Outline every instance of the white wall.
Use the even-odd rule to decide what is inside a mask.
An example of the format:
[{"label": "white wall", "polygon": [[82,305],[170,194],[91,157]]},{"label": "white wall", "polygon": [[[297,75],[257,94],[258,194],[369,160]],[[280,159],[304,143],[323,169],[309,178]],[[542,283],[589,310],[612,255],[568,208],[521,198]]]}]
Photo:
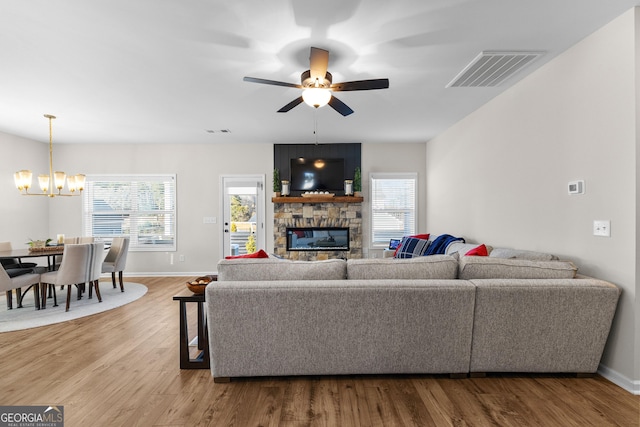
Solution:
[{"label": "white wall", "polygon": [[6,134],[0,132],[0,241],[10,241],[14,249],[27,249],[26,242],[30,239],[37,240],[49,237],[48,221],[50,200],[45,197],[34,197],[21,196],[15,187],[13,179],[13,173],[22,169],[31,169],[34,175],[33,184],[37,187],[37,174],[42,173],[48,174],[48,145],[42,143]]},{"label": "white wall", "polygon": [[[177,173],[178,221],[177,252],[130,252],[127,264],[127,275],[146,274],[198,275],[214,272],[220,256],[219,241],[221,234],[220,175],[247,174],[264,174],[266,186],[266,250],[271,253],[273,246],[273,205],[271,201],[271,175],[273,167],[273,146],[267,143],[245,144],[142,144],[134,145],[74,144],[54,143],[54,168],[69,173],[103,174],[134,173]],[[11,200],[8,204],[0,207],[0,215],[8,220],[2,222],[0,241],[11,240],[15,247],[23,247],[28,237],[37,238],[55,237],[57,233],[75,237],[82,234],[81,201],[79,197],[68,198],[20,197],[14,188],[11,173],[18,168],[13,157],[24,157],[24,168],[33,168],[35,173],[48,171],[47,145],[0,133],[0,142],[8,156],[3,156],[0,163],[4,172],[0,178],[6,182],[0,189],[1,200]],[[418,172],[420,189],[425,187],[425,144],[390,144],[362,144],[363,193],[368,201],[368,177],[370,172]],[[219,220],[217,224],[203,224],[204,216],[215,216]],[[368,217],[365,213],[364,223],[365,239],[369,238]],[[426,224],[423,214],[418,225],[421,232],[425,229]],[[425,213],[425,201],[420,200],[419,212]],[[182,253],[186,257],[184,262],[177,261]],[[365,200],[365,212],[369,206]]]},{"label": "white wall", "polygon": [[[635,90],[637,79],[636,13],[632,10],[607,25],[452,127],[427,144],[427,225],[430,232],[445,232],[493,245],[551,252],[576,262],[581,273],[612,281],[622,288],[623,292],[602,364],[622,376],[621,381],[627,388],[640,387],[638,331],[633,313],[639,313],[636,300],[637,213],[637,94]],[[592,221],[598,219],[611,219],[611,238],[592,236]],[[586,195],[574,196],[567,195],[567,182],[577,179],[586,180]]]},{"label": "white wall", "polygon": [[[271,144],[152,144],[106,145],[90,144],[58,144],[54,146],[55,162],[63,170],[76,173],[83,172],[87,174],[150,173],[177,173],[177,227],[178,233],[177,252],[130,252],[127,263],[127,274],[146,274],[211,273],[215,271],[217,262],[221,258],[219,241],[221,233],[220,174],[264,174],[269,188],[273,161],[273,149]],[[50,234],[81,235],[81,201],[77,198],[51,201],[49,229]],[[218,217],[218,224],[202,224],[205,216]],[[272,215],[267,208],[266,223],[273,223]],[[267,231],[268,247],[272,247],[272,237]],[[178,255],[185,255],[185,262],[178,262]],[[171,253],[175,261],[171,265]]]},{"label": "white wall", "polygon": [[[414,172],[418,173],[418,195],[426,187],[426,172],[424,159],[426,151],[426,143],[398,143],[390,142],[386,144],[362,144],[362,190],[365,197],[363,204],[363,258],[381,258],[383,250],[370,248],[371,235],[370,213],[370,173],[393,173]],[[426,232],[426,197],[419,197],[418,204],[418,214],[417,233]]]},{"label": "white wall", "polygon": [[[638,165],[640,165],[640,120],[639,116],[640,110],[640,9],[638,6],[635,10],[635,92],[636,138],[635,142],[636,152],[635,163],[636,161],[636,228],[640,223],[640,176],[638,173]],[[640,230],[636,230],[636,271],[635,316],[636,320],[635,329],[635,373],[634,378],[640,383],[640,262],[637,261],[637,255],[640,249]],[[640,389],[640,385],[636,384],[636,390]]]}]

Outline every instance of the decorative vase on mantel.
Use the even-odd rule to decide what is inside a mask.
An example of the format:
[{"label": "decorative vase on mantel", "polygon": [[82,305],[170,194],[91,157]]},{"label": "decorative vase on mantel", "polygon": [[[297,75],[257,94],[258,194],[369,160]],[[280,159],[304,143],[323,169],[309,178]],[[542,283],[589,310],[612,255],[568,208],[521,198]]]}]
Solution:
[{"label": "decorative vase on mantel", "polygon": [[282,180],[281,183],[281,195],[284,196],[288,196],[290,193],[290,184],[288,180]]},{"label": "decorative vase on mantel", "polygon": [[352,196],[354,195],[353,188],[353,180],[345,180],[344,183],[344,190],[345,196]]}]

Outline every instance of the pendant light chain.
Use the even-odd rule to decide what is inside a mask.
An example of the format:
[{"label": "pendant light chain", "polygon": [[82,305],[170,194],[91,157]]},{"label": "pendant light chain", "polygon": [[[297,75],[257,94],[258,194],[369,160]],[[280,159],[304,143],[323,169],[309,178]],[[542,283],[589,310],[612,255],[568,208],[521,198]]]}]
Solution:
[{"label": "pendant light chain", "polygon": [[49,171],[50,169],[49,178],[49,196],[53,198],[54,190],[54,179],[52,161],[53,152],[52,145],[52,120],[56,118],[55,116],[46,114],[45,117],[49,118]]}]

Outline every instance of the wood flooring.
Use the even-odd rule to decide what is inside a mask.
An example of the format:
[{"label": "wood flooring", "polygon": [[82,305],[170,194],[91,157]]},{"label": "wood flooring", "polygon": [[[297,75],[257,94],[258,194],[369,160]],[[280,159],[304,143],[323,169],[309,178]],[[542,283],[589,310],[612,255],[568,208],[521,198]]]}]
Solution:
[{"label": "wood flooring", "polygon": [[[173,295],[183,290],[186,278],[132,278],[126,280],[145,284],[150,291],[139,300],[117,309],[64,323],[22,331],[0,333],[0,405],[64,405],[65,427],[108,426],[461,426],[640,426],[640,399],[601,377],[577,378],[566,375],[490,375],[485,378],[450,379],[446,376],[421,375],[399,376],[338,376],[234,379],[229,383],[215,384],[208,370],[180,370],[178,346],[178,302],[172,300]],[[101,285],[110,287],[110,280]]]}]

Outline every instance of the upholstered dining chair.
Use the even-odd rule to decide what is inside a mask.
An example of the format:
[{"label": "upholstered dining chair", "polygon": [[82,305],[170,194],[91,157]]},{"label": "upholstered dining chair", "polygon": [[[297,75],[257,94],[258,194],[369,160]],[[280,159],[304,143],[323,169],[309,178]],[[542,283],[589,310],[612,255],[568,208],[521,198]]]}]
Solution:
[{"label": "upholstered dining chair", "polygon": [[[97,244],[88,243],[84,244],[65,244],[62,261],[58,270],[41,274],[41,309],[46,308],[46,303],[47,291],[52,292],[54,300],[54,306],[57,306],[57,299],[55,289],[56,285],[67,286],[67,290],[66,311],[69,311],[72,286],[76,285],[80,287],[92,281],[93,265],[95,261],[94,254],[96,250],[103,243]],[[101,298],[98,289],[96,293],[101,303]],[[104,249],[98,249],[101,253]]]},{"label": "upholstered dining chair", "polygon": [[125,268],[129,245],[129,237],[115,237],[112,242],[109,250],[102,265],[102,273],[111,273],[112,277],[113,288],[116,288],[116,282],[115,273],[118,272],[120,288],[122,293],[124,291],[123,276],[123,272]]},{"label": "upholstered dining chair", "polygon": [[[0,264],[6,269],[21,268],[34,268],[38,265],[35,263],[23,263],[18,259],[14,259],[8,258],[10,259],[4,259],[0,260]],[[13,250],[11,242],[0,242],[0,251],[9,251]]]},{"label": "upholstered dining chair", "polygon": [[89,286],[89,298],[92,298],[92,289],[95,289],[96,295],[101,303],[101,298],[99,286],[99,279],[101,275],[102,271],[102,265],[105,258],[104,251],[104,242],[96,242],[92,243],[93,247],[93,256],[88,286]]},{"label": "upholstered dining chair", "polygon": [[[28,292],[29,288],[33,288],[34,292],[35,307],[36,311],[40,309],[40,302],[39,298],[40,286],[40,274],[32,273],[21,274],[14,277],[10,277],[6,270],[0,264],[0,291],[5,291],[7,300],[7,309],[13,309],[13,302],[12,291],[15,289],[19,289],[26,287],[25,293]],[[19,306],[20,301],[18,301]]]},{"label": "upholstered dining chair", "polygon": [[65,237],[64,239],[64,243],[67,244],[76,244],[89,243],[93,243],[95,239],[93,239],[95,238],[90,236],[87,236],[83,237]]},{"label": "upholstered dining chair", "polygon": [[[87,236],[83,237],[65,237],[63,241],[65,245],[68,244],[72,244],[93,243],[94,241],[94,237],[90,236]],[[57,255],[56,257],[55,268],[53,269],[57,270],[59,267],[60,263],[60,259]]]}]

